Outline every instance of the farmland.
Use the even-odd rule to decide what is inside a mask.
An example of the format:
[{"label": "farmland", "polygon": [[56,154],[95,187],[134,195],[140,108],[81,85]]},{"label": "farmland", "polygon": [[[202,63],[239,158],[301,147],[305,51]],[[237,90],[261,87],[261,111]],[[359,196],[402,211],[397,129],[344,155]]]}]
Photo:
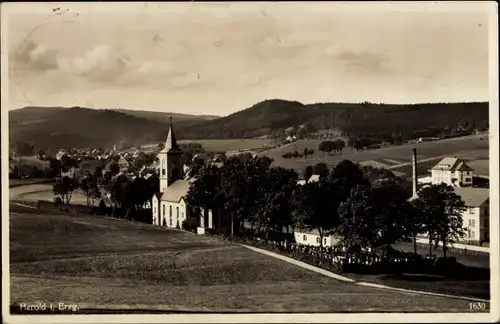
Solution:
[{"label": "farmland", "polygon": [[[10,200],[22,200],[35,201],[42,200],[53,201],[54,195],[52,191],[53,186],[49,184],[30,184],[28,185],[20,186],[10,189]],[[72,192],[71,204],[86,204],[87,202],[86,196],[84,194],[81,190],[78,189]]]},{"label": "farmland", "polygon": [[[276,165],[284,167],[293,168],[299,170],[308,165],[312,165],[321,162],[331,166],[342,160],[347,159],[357,163],[369,162],[373,165],[378,163],[378,167],[385,167],[395,171],[407,173],[411,168],[412,148],[417,148],[417,152],[418,160],[433,158],[436,159],[421,166],[421,169],[426,169],[429,165],[431,166],[438,162],[440,157],[449,156],[454,156],[471,161],[471,166],[477,168],[476,172],[483,175],[488,175],[489,144],[487,135],[476,135],[465,137],[441,140],[432,142],[427,142],[412,144],[408,144],[372,150],[360,151],[353,151],[349,148],[344,149],[342,154],[333,155],[323,154],[318,151],[318,145],[321,140],[300,140],[292,144],[268,151],[263,154],[274,159]],[[313,156],[306,158],[300,158],[284,159],[282,156],[283,153],[295,150],[301,152],[305,148],[314,149],[315,152]]]},{"label": "farmland", "polygon": [[249,312],[373,312],[379,311],[410,312],[446,312],[467,310],[468,301],[449,298],[417,295],[410,293],[389,291],[342,282],[214,238],[142,224],[132,223],[93,216],[71,215],[25,208],[11,205],[10,220],[10,241],[11,304],[42,302],[63,302],[77,304],[83,312],[100,309],[184,311]]},{"label": "farmland", "polygon": [[[262,139],[227,139],[193,140],[180,140],[178,144],[185,144],[194,142],[201,144],[205,151],[214,152],[223,152],[243,150],[253,150],[262,148],[270,146],[274,144],[272,140],[268,139]],[[158,144],[150,144],[143,147],[147,150],[155,150]]]}]

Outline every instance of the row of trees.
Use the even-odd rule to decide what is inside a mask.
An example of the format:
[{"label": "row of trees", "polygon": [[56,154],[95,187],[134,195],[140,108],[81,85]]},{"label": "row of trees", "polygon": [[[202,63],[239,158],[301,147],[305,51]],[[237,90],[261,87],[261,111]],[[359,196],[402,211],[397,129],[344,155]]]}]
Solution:
[{"label": "row of trees", "polygon": [[463,233],[460,214],[464,208],[464,202],[454,193],[452,188],[445,185],[431,186],[423,190],[419,199],[409,203],[408,184],[403,180],[394,176],[390,171],[367,168],[362,169],[348,160],[343,161],[322,175],[319,182],[309,182],[301,186],[297,184],[298,175],[295,171],[279,167],[271,167],[271,160],[267,158],[255,158],[244,162],[238,159],[229,159],[223,167],[205,166],[198,172],[198,180],[191,186],[187,198],[189,204],[195,211],[212,209],[222,223],[229,222],[231,235],[238,235],[243,229],[243,224],[249,224],[252,231],[261,236],[278,235],[282,234],[283,228],[306,229],[316,229],[322,238],[327,235],[334,235],[340,238],[341,244],[349,251],[353,251],[357,248],[385,251],[390,245],[403,240],[412,239],[415,244],[417,235],[425,233],[429,234],[429,243],[434,246],[441,242],[446,244],[457,240]]},{"label": "row of trees", "polygon": [[324,141],[319,144],[318,150],[324,154],[325,152],[329,153],[334,152],[335,155],[337,152],[341,154],[344,148],[346,147],[346,143],[342,140],[338,139],[334,141]]},{"label": "row of trees", "polygon": [[297,150],[291,152],[287,152],[282,155],[282,157],[286,159],[297,158],[305,157],[306,159],[308,156],[312,156],[314,154],[314,150],[312,149],[304,148],[303,152],[301,153]]},{"label": "row of trees", "polygon": [[56,200],[64,204],[69,204],[73,193],[76,189],[80,189],[85,195],[87,199],[87,206],[92,207],[96,206],[98,201],[100,207],[111,207],[113,215],[119,216],[123,216],[127,219],[134,220],[142,220],[145,216],[140,212],[145,211],[154,193],[159,191],[159,179],[156,173],[149,178],[137,177],[132,179],[124,175],[119,174],[115,166],[116,162],[112,161],[104,173],[102,167],[96,167],[94,172],[89,172],[79,179],[66,177],[59,178],[53,186],[53,192]]}]

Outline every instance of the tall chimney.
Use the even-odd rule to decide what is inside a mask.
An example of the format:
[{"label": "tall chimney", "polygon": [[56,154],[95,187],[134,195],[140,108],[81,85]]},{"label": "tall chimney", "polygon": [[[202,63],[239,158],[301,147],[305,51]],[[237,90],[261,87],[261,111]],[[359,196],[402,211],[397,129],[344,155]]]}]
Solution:
[{"label": "tall chimney", "polygon": [[413,191],[412,198],[417,198],[417,186],[418,182],[417,177],[417,152],[416,148],[413,148],[412,151],[413,151],[412,160],[412,179]]}]

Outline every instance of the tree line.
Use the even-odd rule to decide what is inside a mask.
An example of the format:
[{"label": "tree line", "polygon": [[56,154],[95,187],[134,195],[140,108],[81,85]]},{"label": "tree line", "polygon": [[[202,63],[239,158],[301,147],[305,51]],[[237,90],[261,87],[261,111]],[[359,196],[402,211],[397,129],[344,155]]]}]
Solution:
[{"label": "tree line", "polygon": [[295,230],[314,229],[318,231],[323,248],[323,237],[333,235],[339,238],[341,246],[348,251],[359,249],[368,249],[386,251],[392,244],[404,240],[413,240],[416,253],[416,237],[421,234],[428,234],[430,246],[437,246],[440,242],[446,244],[458,240],[463,234],[461,215],[466,206],[460,197],[454,193],[453,188],[444,184],[430,186],[422,190],[418,199],[410,202],[407,182],[388,171],[371,168],[362,168],[348,160],[344,160],[331,169],[326,168],[319,181],[297,185],[298,175],[294,170],[271,166],[272,160],[263,156],[243,161],[237,158],[230,158],[221,168],[210,165],[202,167],[198,173],[196,181],[191,185],[187,197],[188,204],[195,212],[212,210],[220,223],[229,225],[228,233],[238,236],[246,230],[244,224],[249,224],[251,233],[264,237],[283,235],[283,228],[291,227]]}]

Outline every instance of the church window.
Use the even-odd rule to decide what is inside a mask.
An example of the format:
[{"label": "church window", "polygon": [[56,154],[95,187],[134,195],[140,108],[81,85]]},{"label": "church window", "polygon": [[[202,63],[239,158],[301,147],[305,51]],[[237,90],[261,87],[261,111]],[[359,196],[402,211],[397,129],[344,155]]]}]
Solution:
[{"label": "church window", "polygon": [[171,227],[173,225],[172,218],[172,207],[170,204],[169,208],[169,212],[170,224]]},{"label": "church window", "polygon": [[176,210],[177,222],[179,222],[179,207],[176,207]]}]

